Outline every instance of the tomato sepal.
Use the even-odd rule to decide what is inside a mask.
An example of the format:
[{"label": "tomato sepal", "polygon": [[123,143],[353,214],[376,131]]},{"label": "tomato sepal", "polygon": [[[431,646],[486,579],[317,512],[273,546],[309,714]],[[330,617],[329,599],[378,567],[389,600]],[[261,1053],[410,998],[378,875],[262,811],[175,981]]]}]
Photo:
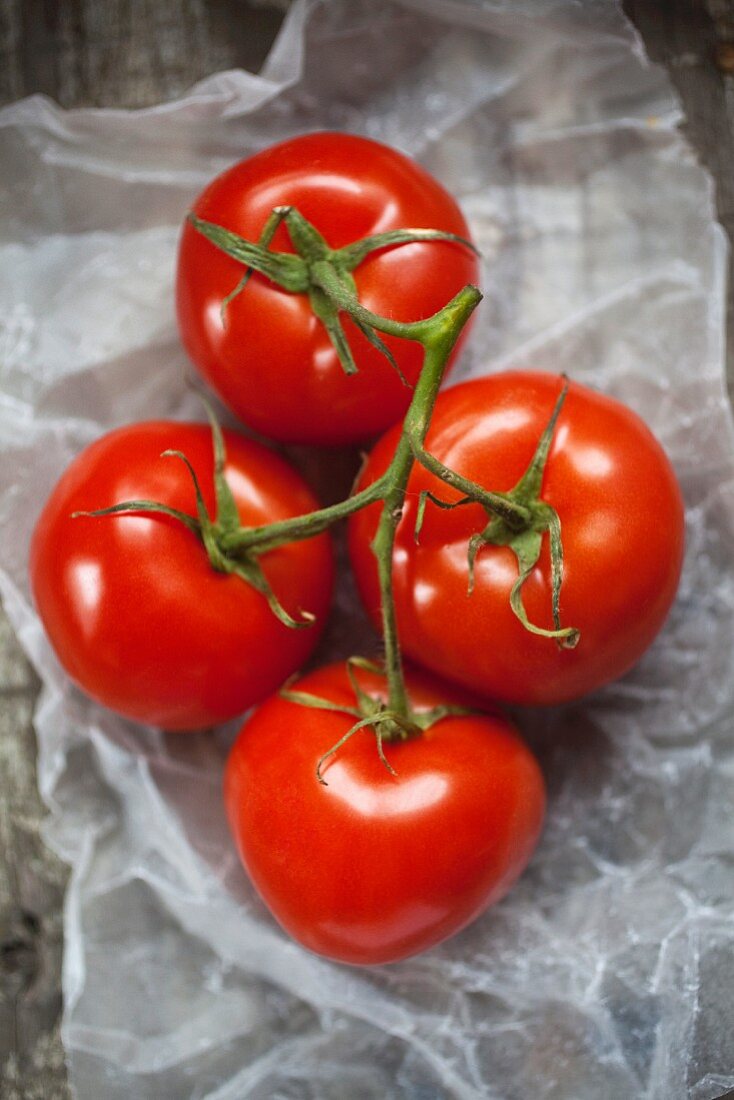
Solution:
[{"label": "tomato sepal", "polygon": [[[324,328],[346,375],[354,375],[358,369],[339,316],[341,312],[346,312],[371,345],[386,358],[407,388],[411,387],[390,350],[368,318],[368,313],[360,305],[351,273],[373,252],[415,242],[447,242],[457,244],[479,256],[477,248],[467,239],[455,233],[430,229],[399,229],[371,235],[339,249],[331,249],[319,231],[293,206],[273,207],[257,243],[189,212],[188,219],[193,228],[229,257],[246,266],[245,274],[220,304],[220,313],[224,324],[227,306],[246,288],[253,271],[257,271],[283,290],[296,294],[307,293],[312,311]],[[297,254],[270,251],[269,245],[282,222],[286,227]]]},{"label": "tomato sepal", "polygon": [[[443,510],[450,510],[472,503],[481,505],[487,514],[488,522],[484,529],[470,536],[467,553],[467,594],[472,595],[474,588],[476,559],[482,548],[488,545],[509,547],[516,556],[519,575],[510,589],[510,605],[513,612],[528,632],[555,640],[561,648],[574,649],[581,637],[578,628],[561,626],[560,598],[563,576],[563,549],[560,518],[556,510],[541,498],[543,475],[554,433],[568,390],[568,379],[562,374],[562,388],[529,465],[512,490],[504,493],[491,493],[489,500],[483,487],[464,478],[460,478],[422,448],[416,457],[429,469],[433,469],[447,484],[459,486],[466,492],[458,501],[444,501],[429,490],[421,491],[414,528],[414,539],[418,544],[425,517],[425,509],[429,501]],[[550,542],[553,630],[543,628],[530,621],[523,603],[522,590],[539,559],[544,536],[547,532]]]},{"label": "tomato sepal", "polygon": [[373,252],[407,243],[440,241],[456,243],[467,248],[480,258],[481,253],[471,241],[464,237],[454,233],[430,229],[406,229],[388,231],[370,236],[332,252],[332,261],[337,268],[351,272]]},{"label": "tomato sepal", "polygon": [[83,518],[92,518],[116,515],[125,515],[145,513],[156,513],[166,515],[180,522],[198,537],[201,533],[200,523],[193,517],[179,510],[151,500],[129,500],[105,508],[93,510],[76,510],[70,514],[72,519]]},{"label": "tomato sepal", "polygon": [[273,252],[260,243],[255,244],[223,227],[200,218],[189,212],[188,219],[194,228],[225,254],[245,265],[248,273],[256,270],[281,288],[292,293],[305,293],[309,287],[308,271],[305,261],[299,256],[289,253]]},{"label": "tomato sepal", "polygon": [[161,457],[175,457],[184,464],[191,478],[195,494],[197,518],[153,500],[131,500],[93,511],[75,511],[71,518],[156,513],[166,515],[179,522],[200,539],[213,569],[219,572],[236,576],[263,596],[275,617],[289,629],[302,629],[311,626],[316,620],[311,612],[299,608],[297,619],[287,612],[275,593],[258,560],[259,555],[267,552],[267,548],[252,547],[248,549],[227,550],[223,545],[223,539],[235,537],[248,529],[241,526],[236,501],[224,473],[226,458],[224,439],[220,424],[209,402],[200,394],[211,427],[214,458],[214,481],[216,505],[216,517],[212,520],[206,505],[196,470],[185,453],[176,449],[163,450]]},{"label": "tomato sepal", "polygon": [[441,720],[453,716],[467,716],[480,713],[474,709],[457,704],[439,704],[425,710],[417,710],[408,703],[405,713],[386,705],[383,699],[366,691],[359,682],[355,670],[360,669],[382,677],[386,671],[377,663],[357,656],[346,659],[346,668],[349,682],[355,696],[355,705],[352,706],[306,692],[294,690],[286,684],[278,694],[285,700],[308,708],[339,712],[354,717],[356,721],[339,740],[320,757],[316,766],[316,779],[324,786],[329,786],[323,776],[323,765],[343,747],[357,731],[366,727],[374,727],[377,751],[381,762],[392,776],[398,775],[387,759],[384,750],[384,743],[403,741],[419,736]]}]

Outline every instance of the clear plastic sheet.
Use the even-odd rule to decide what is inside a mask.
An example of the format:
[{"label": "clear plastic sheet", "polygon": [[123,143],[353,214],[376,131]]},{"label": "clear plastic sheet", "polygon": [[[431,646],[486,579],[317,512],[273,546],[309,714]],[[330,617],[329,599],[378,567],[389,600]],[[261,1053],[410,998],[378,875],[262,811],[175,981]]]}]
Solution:
[{"label": "clear plastic sheet", "polygon": [[[679,111],[663,73],[646,63],[639,43],[612,0],[436,0],[335,2],[315,7],[298,0],[260,77],[234,71],[207,78],[180,101],[144,111],[64,111],[37,97],[0,111],[0,355],[1,359],[0,590],[13,623],[44,684],[37,715],[42,793],[51,811],[46,839],[73,867],[66,905],[64,1037],[74,1089],[82,1100],[394,1097],[586,1100],[712,1098],[734,1087],[733,747],[734,451],[723,377],[724,239],[714,220],[710,181],[676,131]],[[324,126],[353,130],[393,143],[419,159],[459,196],[484,253],[486,297],[462,371],[469,375],[518,364],[568,372],[627,401],[650,422],[676,464],[688,505],[688,550],[680,597],[661,638],[631,676],[581,704],[518,718],[541,758],[551,791],[548,829],[529,870],[511,895],[461,936],[413,961],[374,970],[352,970],[315,958],[288,941],[255,898],[230,849],[218,796],[222,762],[232,730],[178,739],[128,724],[82,698],[63,677],[30,606],[26,568],[29,537],[40,505],[63,467],[88,441],[119,423],[152,415],[199,416],[182,383],[187,364],[177,341],[172,305],[172,276],[179,223],[193,196],[217,171],[274,139]],[[329,655],[359,650],[369,640],[347,584],[340,593]]]}]

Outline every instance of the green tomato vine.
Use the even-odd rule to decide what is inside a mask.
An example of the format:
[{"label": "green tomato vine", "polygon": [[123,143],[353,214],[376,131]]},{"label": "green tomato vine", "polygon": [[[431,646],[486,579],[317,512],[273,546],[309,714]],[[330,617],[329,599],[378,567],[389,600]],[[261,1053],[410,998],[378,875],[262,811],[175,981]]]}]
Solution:
[{"label": "green tomato vine", "polygon": [[[393,550],[410,473],[417,462],[462,497],[448,502],[427,491],[420,496],[415,535],[418,540],[427,504],[450,510],[469,503],[481,505],[487,516],[486,527],[472,536],[467,547],[468,590],[473,591],[475,559],[486,545],[508,546],[517,557],[518,575],[510,594],[511,608],[526,629],[568,649],[578,644],[579,631],[561,625],[559,608],[563,571],[561,525],[557,512],[541,497],[543,472],[568,385],[563,380],[556,405],[527,471],[511,491],[494,492],[444,465],[426,449],[425,440],[450,353],[482,296],[477,288],[468,284],[435,315],[417,322],[400,322],[374,314],[359,303],[351,272],[373,251],[416,241],[449,242],[473,249],[471,243],[453,234],[423,229],[408,229],[379,234],[332,251],[320,233],[293,206],[274,208],[257,243],[250,242],[223,228],[190,215],[190,221],[211,243],[245,267],[242,278],[222,303],[223,321],[234,298],[245,290],[254,271],[261,274],[289,293],[308,294],[313,311],[325,328],[346,374],[358,370],[341,324],[341,314],[347,314],[368,340],[398,369],[380,334],[416,341],[423,347],[423,363],[391,462],[378,480],[336,504],[293,518],[258,527],[242,527],[224,474],[225,452],[221,429],[207,404],[214,447],[217,515],[208,515],[195,470],[183,453],[163,452],[186,463],[196,491],[197,516],[190,516],[154,501],[126,501],[85,515],[103,516],[145,512],[164,513],[181,522],[200,539],[214,569],[236,575],[262,593],[274,613],[288,628],[308,628],[314,617],[304,610],[297,620],[287,614],[264,576],[258,557],[285,543],[310,538],[367,506],[381,502],[381,515],[371,547],[377,561],[381,600],[387,703],[383,704],[355,687],[355,724],[343,740],[324,754],[316,772],[321,783],[320,767],[354,731],[368,725],[375,729],[379,753],[384,763],[383,743],[413,737],[446,714],[444,708],[418,716],[411,710],[405,686],[392,587]],[[545,535],[550,541],[554,630],[543,629],[529,621],[522,599],[522,588],[537,562]],[[286,225],[296,253],[276,252],[269,247],[280,224]],[[325,707],[324,701],[290,691],[288,697],[306,706]]]}]

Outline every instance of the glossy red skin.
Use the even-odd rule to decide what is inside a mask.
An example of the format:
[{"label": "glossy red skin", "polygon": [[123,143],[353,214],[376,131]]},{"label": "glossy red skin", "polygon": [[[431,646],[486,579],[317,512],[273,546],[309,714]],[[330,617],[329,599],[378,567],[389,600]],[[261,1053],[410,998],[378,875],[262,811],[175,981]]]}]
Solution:
[{"label": "glossy red skin", "polygon": [[[258,275],[253,276],[245,292],[229,304],[223,326],[219,306],[240,280],[244,270],[186,223],[182,233],[177,272],[177,311],[182,342],[197,368],[237,416],[267,437],[292,442],[339,444],[368,439],[403,417],[411,396],[392,367],[345,317],[344,324],[360,372],[346,377],[321,324],[312,313],[307,296],[289,294]],[[215,179],[195,202],[195,214],[255,241],[274,206],[292,204],[322,233],[331,247],[338,248],[375,233],[398,228],[433,228],[469,237],[468,227],[454,199],[421,167],[396,151],[365,138],[345,134],[315,133],[289,140],[242,161]],[[420,320],[439,310],[466,284],[478,281],[478,260],[469,250],[455,243],[413,243],[372,254],[354,272],[360,300],[370,311],[402,321]],[[417,343],[384,337],[407,379],[414,384],[421,366],[421,349]],[[294,251],[286,231],[281,227],[271,247],[283,251]]]},{"label": "glossy red skin", "polygon": [[[134,720],[173,730],[197,729],[234,717],[267,695],[303,663],[316,644],[328,610],[334,569],[328,535],[270,552],[259,560],[275,592],[293,615],[300,607],[318,616],[315,627],[292,631],[276,620],[263,597],[238,578],[214,571],[200,541],[179,522],[164,516],[70,517],[75,510],[94,510],[129,499],[150,498],[196,516],[196,505],[191,479],[182,462],[160,454],[169,447],[186,453],[198,474],[207,506],[215,514],[211,433],[209,426],[153,421],[121,428],[93,443],[67,469],[44,507],[32,539],[30,570],[35,604],[60,662],[74,682],[97,701]],[[227,475],[243,524],[256,525],[310,511],[317,503],[299,475],[266,447],[226,431]]]},{"label": "glossy red skin", "polygon": [[[307,708],[275,696],[263,703],[246,723],[232,749],[225,773],[225,802],[231,829],[245,868],[267,906],[284,929],[309,950],[341,962],[363,965],[393,962],[428,949],[460,930],[506,893],[527,864],[541,830],[545,805],[544,784],[537,762],[508,721],[501,716],[477,715],[446,718],[412,741],[384,747],[396,775],[392,776],[379,760],[374,732],[358,731],[323,767],[327,787],[318,784],[315,773],[319,759],[350,727],[355,719],[338,713]],[[334,664],[310,674],[293,687],[341,703],[355,705],[344,664]],[[414,705],[421,710],[450,700],[445,690],[427,675],[409,671],[408,686]],[[360,671],[360,683],[372,692],[385,695],[383,679]]]},{"label": "glossy red skin", "polygon": [[[669,460],[642,420],[621,403],[572,383],[553,440],[543,482],[542,498],[557,509],[562,524],[564,567],[561,607],[562,624],[582,631],[577,648],[570,651],[526,631],[510,609],[509,593],[518,571],[515,557],[508,548],[484,547],[476,561],[474,594],[467,596],[467,542],[486,522],[484,510],[471,505],[449,512],[428,504],[418,546],[413,537],[419,491],[429,489],[445,500],[458,497],[420,467],[412,473],[394,557],[395,595],[402,646],[410,656],[447,677],[497,700],[523,704],[552,704],[577,698],[622,675],[634,665],[659,632],[676,594],[685,546],[682,496]],[[427,440],[428,449],[450,467],[495,491],[512,489],[528,465],[560,391],[561,379],[549,374],[512,371],[458,385],[439,396]],[[349,534],[351,558],[362,598],[375,623],[379,623],[376,567],[369,546],[379,516],[373,507],[352,518]],[[552,629],[550,563],[546,536],[539,562],[524,588],[524,601],[531,621]],[[374,447],[363,474],[362,485],[378,477],[388,462],[398,436],[391,431]]]}]

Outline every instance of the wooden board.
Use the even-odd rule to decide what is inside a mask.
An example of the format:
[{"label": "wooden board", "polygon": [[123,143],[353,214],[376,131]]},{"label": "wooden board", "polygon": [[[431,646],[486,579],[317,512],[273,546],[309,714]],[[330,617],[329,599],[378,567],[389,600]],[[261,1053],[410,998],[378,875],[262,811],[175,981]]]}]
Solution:
[{"label": "wooden board", "polygon": [[[68,106],[142,106],[175,96],[212,71],[238,66],[257,69],[280,23],[283,4],[249,4],[235,0],[0,0],[0,104],[40,91]],[[30,716],[38,686],[4,619],[0,617],[0,980],[0,1095],[5,1100],[65,1100],[69,1096],[58,1030],[62,939],[61,916],[66,870],[45,847],[39,834],[44,811],[36,789],[35,743]],[[686,113],[685,132],[716,180],[719,216],[731,238],[734,230],[734,0],[625,0],[624,9],[637,25],[651,59],[666,65]],[[729,339],[729,380],[734,382],[734,340]],[[730,335],[734,317],[730,299]]]}]

